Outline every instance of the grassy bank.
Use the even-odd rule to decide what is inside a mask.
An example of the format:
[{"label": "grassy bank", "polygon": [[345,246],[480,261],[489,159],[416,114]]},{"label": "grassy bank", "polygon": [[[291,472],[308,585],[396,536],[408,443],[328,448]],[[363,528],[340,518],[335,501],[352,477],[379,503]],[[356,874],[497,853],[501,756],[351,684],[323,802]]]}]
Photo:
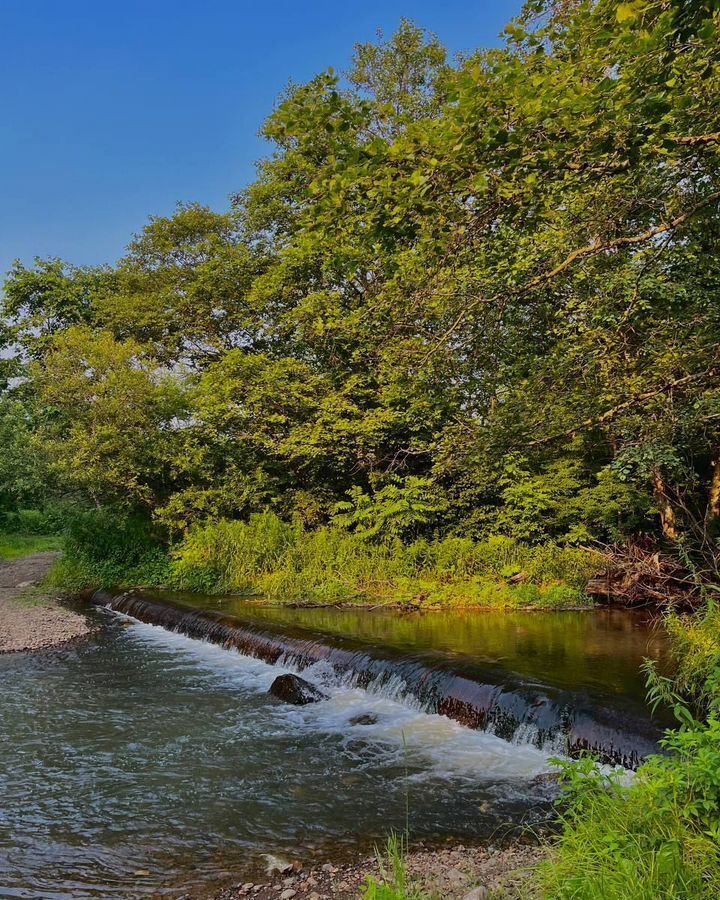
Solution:
[{"label": "grassy bank", "polygon": [[544,897],[554,900],[651,900],[662,898],[701,900],[720,897],[720,613],[712,602],[705,612],[689,619],[671,615],[668,621],[679,672],[673,681],[660,677],[649,667],[649,694],[653,702],[671,704],[678,722],[677,728],[667,733],[664,743],[665,755],[649,759],[629,786],[595,770],[590,761],[566,767],[569,803],[562,817],[563,830],[550,861],[539,869]]},{"label": "grassy bank", "polygon": [[62,541],[58,535],[47,535],[0,533],[0,562],[9,561],[31,555],[36,553],[60,550]]},{"label": "grassy bank", "polygon": [[534,547],[525,546],[511,538],[496,536],[481,542],[455,537],[406,543],[396,538],[375,542],[332,525],[312,531],[283,521],[270,512],[253,516],[247,522],[223,521],[196,527],[178,544],[168,549],[154,538],[146,523],[95,515],[79,519],[69,531],[65,541],[65,557],[54,576],[62,587],[76,589],[92,585],[161,585],[201,593],[240,593],[261,597],[275,603],[341,603],[419,605],[424,607],[565,608],[586,604],[583,587],[600,564],[597,553],[549,543]]}]

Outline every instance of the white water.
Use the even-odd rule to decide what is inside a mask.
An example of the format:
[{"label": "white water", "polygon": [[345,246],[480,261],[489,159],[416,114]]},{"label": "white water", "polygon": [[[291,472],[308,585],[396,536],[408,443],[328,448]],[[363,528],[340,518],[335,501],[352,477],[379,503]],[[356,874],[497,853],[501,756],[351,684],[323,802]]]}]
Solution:
[{"label": "white water", "polygon": [[[300,707],[280,705],[274,708],[277,727],[286,732],[288,728],[299,733],[318,732],[341,737],[346,752],[352,752],[357,739],[362,736],[367,765],[372,766],[375,754],[366,749],[374,744],[386,765],[393,756],[399,766],[410,759],[424,770],[413,776],[413,780],[434,777],[523,781],[552,770],[549,759],[558,755],[558,748],[551,744],[542,749],[533,746],[525,735],[517,735],[511,743],[489,732],[469,729],[443,716],[424,712],[419,702],[408,693],[401,678],[395,677],[379,685],[373,682],[367,690],[354,685],[352,675],[338,676],[329,665],[320,663],[303,670],[302,676],[313,683],[320,684],[329,696],[328,700]],[[223,679],[235,689],[264,695],[277,675],[298,670],[289,664],[271,665],[252,657],[123,616],[130,621],[137,640],[168,648]],[[377,723],[365,725],[349,725],[350,718],[369,712],[377,716]]]}]

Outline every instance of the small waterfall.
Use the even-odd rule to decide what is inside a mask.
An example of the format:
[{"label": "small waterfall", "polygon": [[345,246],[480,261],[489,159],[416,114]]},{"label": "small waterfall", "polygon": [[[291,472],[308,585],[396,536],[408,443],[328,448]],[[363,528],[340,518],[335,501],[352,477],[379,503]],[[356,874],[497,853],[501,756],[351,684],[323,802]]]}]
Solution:
[{"label": "small waterfall", "polygon": [[426,712],[444,715],[468,727],[488,731],[516,744],[530,744],[560,754],[575,756],[589,750],[605,762],[635,769],[645,756],[656,751],[660,732],[646,711],[621,709],[609,699],[590,698],[585,694],[530,681],[494,665],[471,665],[431,653],[405,654],[387,647],[370,646],[349,639],[319,635],[308,629],[256,623],[216,611],[193,608],[135,591],[121,593],[99,590],[92,595],[91,603],[193,638],[204,640],[298,672],[320,663],[336,684],[360,688],[412,704]]}]

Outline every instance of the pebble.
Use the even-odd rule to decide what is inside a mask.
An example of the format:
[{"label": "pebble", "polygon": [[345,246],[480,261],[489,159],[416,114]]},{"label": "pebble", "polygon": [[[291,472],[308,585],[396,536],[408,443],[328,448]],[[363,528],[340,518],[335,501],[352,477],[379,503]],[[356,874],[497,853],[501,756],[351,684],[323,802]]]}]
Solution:
[{"label": "pebble", "polygon": [[285,890],[280,894],[280,900],[291,900],[295,897],[297,893],[294,889],[289,888]]}]

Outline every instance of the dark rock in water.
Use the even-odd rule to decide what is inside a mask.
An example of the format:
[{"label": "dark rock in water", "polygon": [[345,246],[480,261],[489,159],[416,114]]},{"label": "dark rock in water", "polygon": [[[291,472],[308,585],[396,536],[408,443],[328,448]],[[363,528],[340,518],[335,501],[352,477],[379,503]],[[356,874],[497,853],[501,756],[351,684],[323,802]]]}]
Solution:
[{"label": "dark rock in water", "polygon": [[269,689],[269,693],[286,703],[297,705],[305,705],[328,699],[328,695],[321,691],[309,682],[298,676],[291,674],[287,674],[276,677]]},{"label": "dark rock in water", "polygon": [[353,716],[349,720],[349,725],[371,725],[377,723],[378,717],[373,713],[365,713]]}]

